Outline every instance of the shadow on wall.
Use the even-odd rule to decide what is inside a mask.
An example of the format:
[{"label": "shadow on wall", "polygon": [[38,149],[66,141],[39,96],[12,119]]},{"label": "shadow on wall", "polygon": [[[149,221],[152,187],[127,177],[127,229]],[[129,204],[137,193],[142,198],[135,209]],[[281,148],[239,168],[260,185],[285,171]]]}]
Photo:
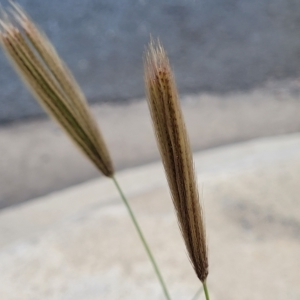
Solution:
[{"label": "shadow on wall", "polygon": [[[179,88],[182,93],[205,91],[223,92],[250,88],[270,79],[282,79],[299,75],[300,65],[299,55],[300,51],[300,20],[299,16],[300,2],[289,0],[284,1],[278,0],[177,0],[168,1],[124,0],[120,1],[98,0],[75,1],[71,0],[60,1],[58,0],[34,2],[21,0],[18,1],[47,34],[53,42],[61,55],[71,68],[90,101],[120,101],[144,95],[143,82],[142,56],[150,34],[161,39],[167,50],[174,67]],[[0,57],[0,123],[41,114],[41,110],[23,86],[1,52]]]}]

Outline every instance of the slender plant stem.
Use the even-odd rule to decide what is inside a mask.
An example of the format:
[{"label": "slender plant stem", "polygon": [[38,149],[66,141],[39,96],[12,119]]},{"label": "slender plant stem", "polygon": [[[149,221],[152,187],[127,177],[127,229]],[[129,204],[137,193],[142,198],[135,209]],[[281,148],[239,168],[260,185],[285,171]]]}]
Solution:
[{"label": "slender plant stem", "polygon": [[202,293],[203,289],[201,286],[193,297],[192,300],[197,300],[201,293]]},{"label": "slender plant stem", "polygon": [[206,300],[210,300],[208,290],[206,283],[206,281],[204,281],[203,284],[203,286],[205,294]]},{"label": "slender plant stem", "polygon": [[147,253],[152,264],[158,279],[160,283],[166,298],[169,300],[171,300],[169,293],[159,269],[157,264],[146,240],[144,236],[137,220],[125,196],[118,182],[114,176],[113,175],[112,179],[128,211],[134,225],[142,242]]}]

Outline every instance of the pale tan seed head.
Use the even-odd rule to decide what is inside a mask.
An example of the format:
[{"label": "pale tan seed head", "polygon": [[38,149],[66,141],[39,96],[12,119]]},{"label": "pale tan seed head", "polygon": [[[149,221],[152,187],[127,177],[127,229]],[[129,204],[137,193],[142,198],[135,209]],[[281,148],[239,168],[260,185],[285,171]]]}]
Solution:
[{"label": "pale tan seed head", "polygon": [[202,210],[200,204],[191,150],[185,126],[174,79],[167,55],[159,42],[155,43],[151,41],[145,56],[144,70],[145,76],[145,83],[148,102],[159,149],[161,155],[177,216],[180,229],[183,236],[190,260],[199,279],[204,282],[208,275],[208,261],[206,235]]},{"label": "pale tan seed head", "polygon": [[46,110],[62,127],[68,134],[75,143],[104,175],[109,177],[113,176],[114,171],[111,159],[101,133],[89,109],[85,98],[77,83],[68,68],[60,58],[50,42],[18,5],[12,3],[11,12],[10,17],[5,11],[0,21],[1,26],[0,41],[8,57],[23,80],[27,85],[38,101]]}]

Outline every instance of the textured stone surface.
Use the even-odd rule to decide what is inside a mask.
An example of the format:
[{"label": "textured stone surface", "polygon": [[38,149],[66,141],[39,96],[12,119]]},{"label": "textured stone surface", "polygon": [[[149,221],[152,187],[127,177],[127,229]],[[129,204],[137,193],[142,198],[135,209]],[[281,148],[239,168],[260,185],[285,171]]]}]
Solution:
[{"label": "textured stone surface", "polygon": [[[0,208],[11,205],[67,187],[99,176],[98,171],[91,165],[52,120],[36,120],[29,122],[16,124],[0,128]],[[300,103],[295,83],[291,89],[285,84],[277,83],[276,88],[267,87],[244,93],[234,93],[221,96],[214,94],[207,94],[193,95],[182,97],[182,105],[193,149],[197,151],[226,144],[264,136],[282,134],[300,131]],[[127,105],[104,105],[94,106],[93,109],[108,145],[116,168],[121,169],[147,163],[158,159],[158,153],[151,124],[146,101],[133,101]]]},{"label": "textured stone surface", "polygon": [[[0,268],[5,271],[0,273],[0,293],[4,300],[54,300],[105,299],[109,300],[164,299],[152,269],[125,210],[111,182],[106,179],[100,179],[38,199],[18,207],[2,210],[0,214]],[[271,300],[299,299],[300,224],[299,178],[300,170],[300,134],[274,138],[262,139],[195,154],[195,163],[199,178],[200,188],[204,203],[209,241],[210,263],[209,285],[212,299]],[[190,299],[199,285],[186,256],[167,189],[161,164],[157,163],[121,172],[119,178],[159,262],[174,300]]]},{"label": "textured stone surface", "polygon": [[[299,33],[300,29],[299,16],[300,2],[292,0],[170,0],[115,0],[67,0],[37,1],[20,0],[18,1],[48,35],[63,58],[71,68],[90,101],[121,101],[143,95],[142,58],[145,46],[148,42],[150,33],[155,37],[159,36],[169,53],[181,92],[217,91],[222,92],[250,88],[272,78],[283,78],[299,76],[300,64],[299,56],[300,46]],[[39,115],[41,110],[22,85],[1,52],[0,57],[0,122]]]}]

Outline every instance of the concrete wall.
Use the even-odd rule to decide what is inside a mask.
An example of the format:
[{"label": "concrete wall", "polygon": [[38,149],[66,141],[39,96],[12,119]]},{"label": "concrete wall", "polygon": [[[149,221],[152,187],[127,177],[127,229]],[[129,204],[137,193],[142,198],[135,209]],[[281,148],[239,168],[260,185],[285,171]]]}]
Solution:
[{"label": "concrete wall", "polygon": [[[150,33],[155,37],[159,36],[169,53],[179,86],[181,92],[208,91],[220,92],[250,88],[270,79],[293,77],[300,75],[300,1],[296,0],[146,0],[62,0],[41,1],[19,0],[21,4],[52,40],[61,55],[73,71],[90,101],[121,101],[143,95],[142,55]],[[21,118],[41,115],[41,110],[20,82],[1,51],[0,56],[0,123]]]}]

